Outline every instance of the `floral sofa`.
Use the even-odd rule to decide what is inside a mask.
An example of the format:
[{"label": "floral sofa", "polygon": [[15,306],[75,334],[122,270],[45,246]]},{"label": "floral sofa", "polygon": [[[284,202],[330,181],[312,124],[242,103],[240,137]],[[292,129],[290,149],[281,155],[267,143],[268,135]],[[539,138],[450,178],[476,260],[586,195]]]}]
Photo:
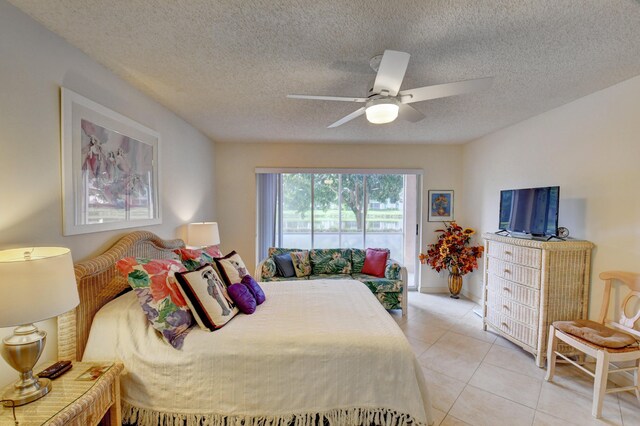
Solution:
[{"label": "floral sofa", "polygon": [[368,275],[362,273],[366,252],[362,249],[351,248],[333,249],[308,249],[311,266],[310,274],[302,277],[283,277],[278,275],[277,268],[273,256],[305,250],[299,249],[271,247],[268,252],[268,257],[259,263],[254,274],[261,281],[281,281],[319,279],[353,279],[364,283],[374,294],[386,309],[402,309],[402,315],[406,315],[407,307],[407,275],[406,268],[396,261],[390,258],[387,261],[384,278]]}]

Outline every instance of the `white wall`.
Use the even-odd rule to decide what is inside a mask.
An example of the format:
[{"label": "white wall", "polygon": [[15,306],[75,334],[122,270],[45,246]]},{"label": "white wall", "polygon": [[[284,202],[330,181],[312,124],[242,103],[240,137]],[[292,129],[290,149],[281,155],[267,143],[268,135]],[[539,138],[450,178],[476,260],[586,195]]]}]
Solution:
[{"label": "white wall", "polygon": [[[181,237],[181,225],[189,221],[215,219],[214,168],[215,157],[214,144],[204,135],[177,116],[131,87],[102,66],[7,3],[0,0],[0,249],[29,245],[58,245],[70,247],[75,262],[97,254],[115,242],[117,238],[130,230],[97,233],[68,237],[62,237],[60,157],[60,118],[59,95],[60,86],[64,86],[161,133],[161,195],[163,224],[146,228],[164,238]],[[49,320],[42,325],[50,334],[43,359],[54,359],[56,352],[55,320]],[[0,386],[14,379],[14,372],[0,360]],[[0,329],[0,337],[10,334],[10,329]]]},{"label": "white wall", "polygon": [[[303,144],[230,144],[218,143],[216,147],[216,188],[219,224],[223,252],[235,250],[242,256],[250,271],[254,270],[256,247],[256,167],[357,168],[390,168],[421,169],[425,172],[423,185],[424,201],[423,209],[426,213],[427,189],[454,189],[456,195],[454,208],[458,208],[457,202],[462,196],[462,146],[430,145]],[[421,267],[422,291],[445,291],[447,286],[445,274],[439,275],[427,267]],[[442,223],[428,223],[424,214],[423,234],[420,246],[424,251],[426,244],[436,241],[434,232]]]},{"label": "white wall", "polygon": [[[504,189],[556,185],[560,185],[559,225],[569,228],[572,237],[593,241],[596,247],[593,253],[590,315],[593,319],[599,311],[602,298],[602,290],[598,274],[606,270],[640,271],[640,168],[640,76],[590,95],[467,144],[464,148],[464,186],[465,198],[462,205],[467,223],[483,231],[496,231],[498,220],[499,190]],[[475,274],[466,290],[475,298],[481,298],[481,274]]]}]

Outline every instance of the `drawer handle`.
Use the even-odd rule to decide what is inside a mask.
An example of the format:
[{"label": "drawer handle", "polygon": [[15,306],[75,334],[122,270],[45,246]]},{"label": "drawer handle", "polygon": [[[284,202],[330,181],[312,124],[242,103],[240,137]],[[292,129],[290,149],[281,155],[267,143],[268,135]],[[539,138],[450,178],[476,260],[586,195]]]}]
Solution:
[{"label": "drawer handle", "polygon": [[508,269],[504,269],[504,273],[509,274],[512,272]]},{"label": "drawer handle", "polygon": [[509,256],[512,255],[512,252],[508,251],[504,251],[504,254]]},{"label": "drawer handle", "polygon": [[505,322],[501,322],[501,325],[507,328],[509,328],[509,325]]},{"label": "drawer handle", "polygon": [[504,304],[502,305],[505,310],[510,310],[508,306]]},{"label": "drawer handle", "polygon": [[507,292],[510,292],[511,290],[511,289],[507,287],[503,287],[503,290]]}]

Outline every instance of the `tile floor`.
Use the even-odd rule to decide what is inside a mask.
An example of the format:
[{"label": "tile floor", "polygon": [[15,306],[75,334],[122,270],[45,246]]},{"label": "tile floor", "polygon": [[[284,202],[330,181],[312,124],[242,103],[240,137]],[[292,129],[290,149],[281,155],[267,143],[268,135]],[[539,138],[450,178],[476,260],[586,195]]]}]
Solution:
[{"label": "tile floor", "polygon": [[453,300],[446,295],[426,294],[411,292],[409,296],[409,309],[406,319],[395,313],[394,317],[410,342],[422,367],[430,389],[436,420],[435,425],[510,425],[582,425],[595,424],[640,426],[640,405],[630,392],[610,394],[605,397],[602,419],[596,420],[591,416],[592,380],[587,375],[568,365],[558,365],[553,384],[543,381],[546,370],[536,367],[533,356],[493,333],[482,331],[482,320],[472,311],[478,305],[466,299]]}]

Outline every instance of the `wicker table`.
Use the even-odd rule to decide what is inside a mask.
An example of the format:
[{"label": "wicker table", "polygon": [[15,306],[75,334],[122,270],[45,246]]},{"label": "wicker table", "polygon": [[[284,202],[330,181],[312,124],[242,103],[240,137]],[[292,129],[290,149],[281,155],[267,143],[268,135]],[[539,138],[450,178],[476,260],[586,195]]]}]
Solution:
[{"label": "wicker table", "polygon": [[[75,362],[72,369],[60,377],[53,380],[51,393],[36,401],[16,408],[16,416],[20,426],[33,425],[80,425],[85,426],[98,424],[104,416],[110,426],[121,425],[121,415],[119,378],[124,366],[119,363],[112,363],[100,377],[92,381],[81,381],[76,379],[97,363],[89,363]],[[0,426],[14,425],[11,407],[1,407],[0,412]],[[41,371],[46,365],[36,367],[35,371]]]}]

